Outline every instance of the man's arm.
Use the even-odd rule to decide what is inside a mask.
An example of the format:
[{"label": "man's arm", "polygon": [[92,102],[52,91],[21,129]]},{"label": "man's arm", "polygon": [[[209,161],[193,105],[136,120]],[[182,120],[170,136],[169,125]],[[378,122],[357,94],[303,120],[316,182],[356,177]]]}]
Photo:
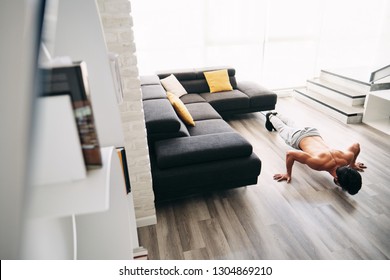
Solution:
[{"label": "man's arm", "polygon": [[349,147],[348,150],[349,151],[353,153],[353,158],[349,165],[350,167],[359,171],[365,171],[362,169],[367,168],[364,164],[360,162],[356,162],[356,160],[358,156],[360,153],[360,145],[359,143],[355,143]]},{"label": "man's arm", "polygon": [[[305,152],[301,151],[300,151],[291,150],[286,152],[286,172],[288,173],[282,174],[276,174],[273,176],[274,180],[277,180],[278,182],[286,180],[288,184],[291,180],[292,172],[292,168],[295,161],[297,161],[303,164],[308,164],[308,162],[310,162],[312,166],[313,162],[314,162],[315,165],[315,161],[312,156]],[[310,167],[313,168],[311,165]]]}]

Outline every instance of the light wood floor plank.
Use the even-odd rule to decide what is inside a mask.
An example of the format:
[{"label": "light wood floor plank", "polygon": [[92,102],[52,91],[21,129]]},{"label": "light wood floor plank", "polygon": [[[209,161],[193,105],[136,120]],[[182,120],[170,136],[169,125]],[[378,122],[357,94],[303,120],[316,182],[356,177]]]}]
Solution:
[{"label": "light wood floor plank", "polygon": [[194,250],[206,247],[205,246],[200,230],[198,222],[200,220],[196,218],[197,209],[198,204],[193,204],[193,209],[189,209],[188,207],[190,204],[183,202],[178,202],[173,205],[173,209],[176,221],[175,226],[178,230],[180,239],[180,243],[183,250],[186,251]]},{"label": "light wood floor plank", "polygon": [[185,260],[201,260],[210,259],[210,257],[208,253],[206,248],[199,248],[201,249],[197,249],[189,251],[184,252],[184,256]]},{"label": "light wood floor plank", "polygon": [[201,229],[201,233],[206,245],[207,252],[211,259],[234,259],[234,255],[223,233],[223,231],[219,222],[212,218],[212,219],[200,221],[199,224]]},{"label": "light wood floor plank", "polygon": [[244,229],[240,222],[240,220],[237,216],[230,203],[225,198],[216,194],[208,199],[208,203],[211,216],[215,218],[221,226],[224,235],[231,249],[234,254],[234,258],[239,259],[257,259],[259,258]]},{"label": "light wood floor plank", "polygon": [[174,212],[172,206],[168,206],[158,211],[157,216],[158,222],[156,226],[157,239],[155,241],[159,249],[159,256],[151,256],[152,259],[182,259],[184,258],[182,246],[180,240],[179,229],[176,222]]}]

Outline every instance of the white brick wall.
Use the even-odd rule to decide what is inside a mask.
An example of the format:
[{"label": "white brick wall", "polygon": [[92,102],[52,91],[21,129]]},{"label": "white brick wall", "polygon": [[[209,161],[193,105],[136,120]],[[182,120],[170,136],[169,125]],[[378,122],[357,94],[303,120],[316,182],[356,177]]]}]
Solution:
[{"label": "white brick wall", "polygon": [[125,145],[129,172],[134,201],[136,218],[138,226],[143,226],[155,223],[156,219],[149,158],[141,95],[139,76],[135,52],[136,50],[132,28],[133,24],[131,13],[131,6],[129,0],[97,0],[104,31],[107,46],[109,51],[118,54],[124,95],[124,102],[119,106],[121,114],[122,124],[125,140]]}]

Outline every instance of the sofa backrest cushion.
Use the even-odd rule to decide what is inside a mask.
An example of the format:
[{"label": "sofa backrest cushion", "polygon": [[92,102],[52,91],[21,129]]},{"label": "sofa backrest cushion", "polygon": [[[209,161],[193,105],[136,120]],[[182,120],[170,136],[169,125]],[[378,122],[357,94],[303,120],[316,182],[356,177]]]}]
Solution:
[{"label": "sofa backrest cushion", "polygon": [[141,85],[158,85],[160,84],[160,80],[158,76],[156,75],[142,75],[144,76],[140,76],[140,79]]},{"label": "sofa backrest cushion", "polygon": [[144,85],[140,88],[142,88],[142,100],[161,99],[165,99],[166,97],[166,93],[164,89],[160,84],[156,85]]},{"label": "sofa backrest cushion", "polygon": [[229,77],[230,83],[232,85],[233,89],[237,89],[237,84],[235,76],[235,69],[228,67],[219,67],[217,68],[204,68],[181,70],[170,71],[158,72],[157,74],[160,79],[165,78],[172,74],[176,77],[183,86],[188,93],[200,93],[211,92],[203,72],[218,70],[227,69]]},{"label": "sofa backrest cushion", "polygon": [[178,131],[176,132],[170,132],[152,133],[148,133],[147,135],[149,146],[150,151],[154,153],[154,143],[161,140],[179,138],[184,137],[186,138],[190,136],[189,132],[186,125],[181,121],[180,122],[180,127]]},{"label": "sofa backrest cushion", "polygon": [[196,80],[180,81],[185,89],[186,89],[188,93],[200,93],[209,92],[210,90],[208,86],[207,81],[204,79],[200,80]]},{"label": "sofa backrest cushion", "polygon": [[143,103],[143,107],[144,111],[146,128],[148,133],[152,134],[159,133],[173,133],[177,132],[180,128],[180,121],[173,108],[170,102],[166,99],[153,99],[149,100],[145,100]]}]

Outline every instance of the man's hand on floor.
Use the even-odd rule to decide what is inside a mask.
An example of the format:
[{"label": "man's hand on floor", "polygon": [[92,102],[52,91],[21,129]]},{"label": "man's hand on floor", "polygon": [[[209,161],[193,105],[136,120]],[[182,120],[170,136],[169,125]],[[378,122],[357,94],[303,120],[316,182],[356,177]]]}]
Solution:
[{"label": "man's hand on floor", "polygon": [[273,177],[273,179],[279,182],[283,181],[287,181],[287,183],[290,183],[291,179],[291,177],[287,174],[275,174]]}]

